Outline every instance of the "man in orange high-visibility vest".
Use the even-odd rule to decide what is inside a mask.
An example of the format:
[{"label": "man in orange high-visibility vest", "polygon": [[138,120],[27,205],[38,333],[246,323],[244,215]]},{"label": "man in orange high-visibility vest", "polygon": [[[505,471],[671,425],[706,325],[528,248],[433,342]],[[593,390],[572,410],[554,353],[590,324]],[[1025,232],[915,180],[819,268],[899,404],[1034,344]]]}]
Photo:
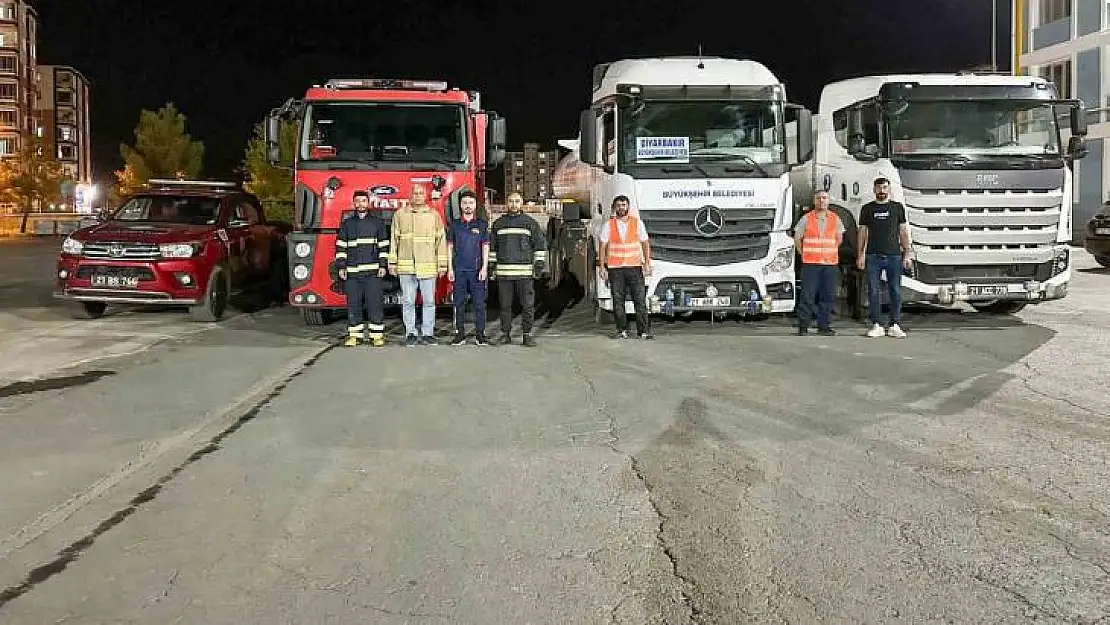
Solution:
[{"label": "man in orange high-visibility vest", "polygon": [[653,336],[650,331],[646,302],[646,279],[651,273],[651,252],[649,238],[643,222],[629,214],[630,202],[628,196],[620,195],[613,199],[612,206],[614,215],[602,229],[600,235],[601,276],[611,286],[613,311],[617,329],[614,339],[628,339],[625,305],[627,297],[631,296],[634,306],[638,336],[649,341]]},{"label": "man in orange high-visibility vest", "polygon": [[839,249],[845,228],[836,214],[828,209],[830,197],[826,191],[820,190],[814,194],[814,209],[801,216],[794,229],[795,243],[801,254],[802,293],[798,314],[798,335],[807,335],[815,316],[819,334],[832,336],[837,333],[830,327],[830,317],[836,294],[837,280],[839,276]]}]

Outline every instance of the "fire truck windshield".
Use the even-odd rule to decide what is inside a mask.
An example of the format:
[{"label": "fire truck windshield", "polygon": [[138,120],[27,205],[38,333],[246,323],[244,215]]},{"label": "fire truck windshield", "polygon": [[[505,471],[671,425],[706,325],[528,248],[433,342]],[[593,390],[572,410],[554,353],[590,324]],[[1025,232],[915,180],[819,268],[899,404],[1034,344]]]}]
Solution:
[{"label": "fire truck windshield", "polygon": [[353,164],[364,163],[378,168],[401,169],[426,169],[431,164],[455,169],[465,167],[467,151],[465,128],[465,112],[462,106],[452,104],[343,102],[311,103],[306,110],[300,148],[300,160],[303,167],[313,169],[348,168]]}]

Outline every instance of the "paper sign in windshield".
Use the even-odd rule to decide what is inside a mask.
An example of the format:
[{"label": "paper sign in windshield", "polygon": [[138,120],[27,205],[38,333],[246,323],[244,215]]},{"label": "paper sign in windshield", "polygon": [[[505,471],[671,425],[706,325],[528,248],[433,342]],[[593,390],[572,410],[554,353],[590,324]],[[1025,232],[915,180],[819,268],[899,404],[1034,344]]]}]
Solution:
[{"label": "paper sign in windshield", "polygon": [[642,163],[646,162],[657,163],[689,163],[689,137],[653,137],[637,137],[637,144],[636,161]]}]

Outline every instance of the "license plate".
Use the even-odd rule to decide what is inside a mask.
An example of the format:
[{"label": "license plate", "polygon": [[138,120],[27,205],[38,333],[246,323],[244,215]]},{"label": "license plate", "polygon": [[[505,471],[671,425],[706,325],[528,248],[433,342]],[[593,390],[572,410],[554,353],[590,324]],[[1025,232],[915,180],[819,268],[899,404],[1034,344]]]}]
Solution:
[{"label": "license plate", "polygon": [[988,286],[969,286],[968,292],[969,296],[976,297],[986,297],[1005,296],[1008,292],[1007,286],[990,285]]},{"label": "license plate", "polygon": [[91,278],[91,283],[93,287],[116,288],[137,288],[139,280],[137,277],[102,275],[93,275]]},{"label": "license plate", "polygon": [[710,298],[687,298],[687,306],[695,308],[716,308],[729,307],[731,304],[731,297],[714,297]]},{"label": "license plate", "polygon": [[384,303],[387,305],[397,305],[401,304],[402,298],[401,294],[388,294],[384,296]]},{"label": "license plate", "polygon": [[1097,235],[1106,235],[1110,236],[1110,227],[1102,227],[1100,228],[1096,228],[1095,233]]}]

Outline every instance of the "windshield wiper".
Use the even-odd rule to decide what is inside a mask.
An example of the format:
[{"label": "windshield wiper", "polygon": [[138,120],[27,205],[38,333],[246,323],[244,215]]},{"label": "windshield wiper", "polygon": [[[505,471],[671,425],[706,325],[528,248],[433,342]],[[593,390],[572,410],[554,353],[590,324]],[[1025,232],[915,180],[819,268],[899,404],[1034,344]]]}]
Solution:
[{"label": "windshield wiper", "polygon": [[756,171],[765,177],[771,177],[770,173],[757,161],[750,156],[743,154],[727,154],[715,153],[717,154],[695,155],[691,156],[698,156],[703,160],[711,162],[730,160],[738,160],[748,166],[741,169],[730,169],[726,166],[726,171],[742,171],[749,172]]},{"label": "windshield wiper", "polygon": [[668,166],[664,166],[661,168],[664,173],[690,173],[696,170],[697,172],[701,173],[704,177],[709,178],[713,177],[703,168],[699,165],[692,163],[688,165],[679,167]]},{"label": "windshield wiper", "polygon": [[326,168],[330,170],[351,170],[359,168],[356,164],[368,166],[371,169],[379,169],[380,165],[372,159],[366,158],[346,158],[342,159],[319,159],[315,162],[321,162],[326,164]]}]

